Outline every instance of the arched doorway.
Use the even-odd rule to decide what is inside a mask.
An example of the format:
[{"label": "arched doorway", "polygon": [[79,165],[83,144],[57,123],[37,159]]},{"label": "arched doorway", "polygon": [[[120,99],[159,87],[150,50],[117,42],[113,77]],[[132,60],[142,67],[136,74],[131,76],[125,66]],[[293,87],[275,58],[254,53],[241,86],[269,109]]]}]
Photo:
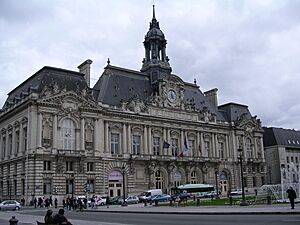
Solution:
[{"label": "arched doorway", "polygon": [[224,171],[223,170],[220,174],[220,183],[219,181],[220,187],[220,191],[222,195],[227,195],[228,191],[229,191],[228,188],[229,182],[228,178],[228,174]]},{"label": "arched doorway", "polygon": [[110,172],[108,181],[109,179],[108,186],[108,193],[109,197],[122,196],[123,194],[123,176],[121,172],[116,170],[111,172]]}]

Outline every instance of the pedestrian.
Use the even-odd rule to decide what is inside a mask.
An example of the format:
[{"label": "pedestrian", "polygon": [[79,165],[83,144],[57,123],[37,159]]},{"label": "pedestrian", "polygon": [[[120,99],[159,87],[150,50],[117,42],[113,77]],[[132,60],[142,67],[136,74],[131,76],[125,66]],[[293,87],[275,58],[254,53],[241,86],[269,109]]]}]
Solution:
[{"label": "pedestrian", "polygon": [[45,225],[46,224],[53,224],[54,222],[53,215],[52,217],[53,211],[50,209],[48,209],[44,218]]},{"label": "pedestrian", "polygon": [[106,200],[106,204],[108,209],[110,204],[110,199],[109,195],[107,195]]},{"label": "pedestrian", "polygon": [[37,199],[35,197],[33,201],[34,205],[34,208],[38,207],[37,206]]},{"label": "pedestrian", "polygon": [[288,187],[290,188],[286,191],[288,195],[289,200],[291,205],[291,209],[294,209],[296,196],[296,193],[292,187]]},{"label": "pedestrian", "polygon": [[54,203],[55,208],[57,208],[58,202],[57,198],[55,198]]},{"label": "pedestrian", "polygon": [[62,225],[67,223],[67,225],[72,225],[64,215],[64,209],[59,209],[58,213],[54,216],[53,220],[55,220],[52,222],[60,225]]}]

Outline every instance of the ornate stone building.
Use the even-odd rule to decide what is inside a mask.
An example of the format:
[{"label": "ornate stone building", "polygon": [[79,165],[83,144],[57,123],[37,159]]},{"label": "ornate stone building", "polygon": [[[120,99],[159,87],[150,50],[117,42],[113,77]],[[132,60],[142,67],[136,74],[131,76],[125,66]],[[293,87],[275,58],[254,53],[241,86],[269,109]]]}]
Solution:
[{"label": "ornate stone building", "polygon": [[216,179],[222,195],[241,186],[241,176],[238,161],[238,149],[241,149],[244,160],[244,175],[246,187],[249,191],[265,183],[266,172],[262,139],[263,133],[260,122],[256,117],[251,115],[246,105],[231,103],[218,106],[217,89],[201,92],[196,83],[187,83],[173,73],[166,52],[166,39],[157,22],[153,7],[153,17],[144,41],[145,55],[140,72],[110,65],[109,59],[103,73],[92,89],[90,86],[90,59],[79,65],[79,72],[45,66],[11,91],[0,113],[0,199],[11,198],[31,200],[33,196],[53,196],[61,198],[67,195],[83,195],[85,186],[93,194],[116,196],[123,195],[123,175],[125,179],[125,194],[137,194],[147,189],[160,188],[167,193],[174,186],[189,183],[207,183],[215,185]]}]

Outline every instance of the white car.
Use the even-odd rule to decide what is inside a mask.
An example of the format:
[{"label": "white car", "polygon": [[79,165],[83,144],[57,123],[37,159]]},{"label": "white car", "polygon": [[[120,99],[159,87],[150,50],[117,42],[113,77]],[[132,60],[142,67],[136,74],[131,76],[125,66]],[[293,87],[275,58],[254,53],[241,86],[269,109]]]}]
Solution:
[{"label": "white car", "polygon": [[234,196],[235,195],[242,195],[242,190],[233,190],[235,191],[231,191],[230,194],[230,195]]},{"label": "white car", "polygon": [[17,210],[21,209],[21,204],[18,202],[14,200],[7,200],[0,203],[0,210]]}]

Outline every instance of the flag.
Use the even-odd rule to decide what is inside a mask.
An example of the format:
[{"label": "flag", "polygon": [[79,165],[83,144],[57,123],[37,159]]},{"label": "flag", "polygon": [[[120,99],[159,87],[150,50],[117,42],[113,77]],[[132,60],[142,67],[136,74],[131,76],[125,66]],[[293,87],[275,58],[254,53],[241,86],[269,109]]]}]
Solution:
[{"label": "flag", "polygon": [[168,142],[164,141],[163,146],[163,148],[169,148],[170,144]]},{"label": "flag", "polygon": [[181,157],[186,156],[188,155],[189,151],[188,143],[187,142],[187,138],[185,137],[184,141],[184,145],[183,150],[180,154],[179,156]]}]

